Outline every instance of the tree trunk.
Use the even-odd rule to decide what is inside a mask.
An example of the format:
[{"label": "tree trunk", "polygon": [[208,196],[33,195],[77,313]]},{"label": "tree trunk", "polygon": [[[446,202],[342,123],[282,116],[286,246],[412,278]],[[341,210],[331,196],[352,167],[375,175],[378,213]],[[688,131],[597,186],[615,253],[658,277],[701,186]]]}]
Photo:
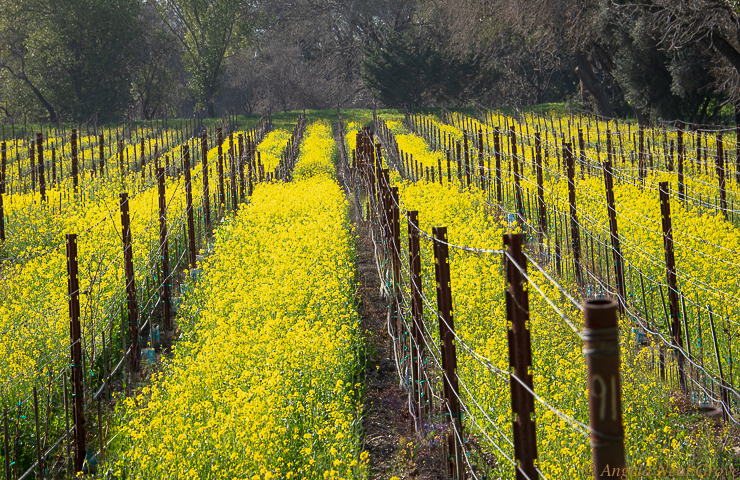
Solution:
[{"label": "tree trunk", "polygon": [[213,97],[213,93],[210,88],[206,88],[205,95],[205,100],[208,118],[215,118],[215,111]]},{"label": "tree trunk", "polygon": [[740,75],[740,52],[718,32],[712,30],[711,37],[711,42],[714,47],[734,68]]},{"label": "tree trunk", "polygon": [[630,105],[634,113],[639,125],[649,125],[650,121],[648,116],[647,116],[638,109]]},{"label": "tree trunk", "polygon": [[578,50],[575,56],[577,66],[575,70],[583,86],[594,98],[597,108],[599,114],[606,117],[613,118],[614,114],[612,107],[597,78],[584,52]]}]

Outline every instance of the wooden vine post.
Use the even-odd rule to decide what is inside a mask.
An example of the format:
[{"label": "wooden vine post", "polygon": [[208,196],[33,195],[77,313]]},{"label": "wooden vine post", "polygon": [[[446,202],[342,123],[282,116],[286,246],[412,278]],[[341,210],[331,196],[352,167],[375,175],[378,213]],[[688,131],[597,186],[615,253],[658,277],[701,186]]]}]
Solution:
[{"label": "wooden vine post", "polygon": [[183,148],[184,173],[185,179],[186,201],[186,207],[188,234],[188,241],[189,263],[191,269],[195,269],[197,267],[196,258],[196,234],[195,230],[193,206],[192,195],[191,175],[190,168],[190,154],[189,147],[186,143]]},{"label": "wooden vine post", "polygon": [[3,141],[0,145],[0,194],[6,194],[6,180],[7,158],[7,144]]},{"label": "wooden vine post", "polygon": [[118,140],[118,153],[119,157],[120,173],[121,181],[123,182],[124,177],[126,173],[126,169],[125,168],[123,150],[124,152],[124,148],[123,143],[125,142],[122,139]]},{"label": "wooden vine post", "polygon": [[130,223],[128,195],[125,191],[120,194],[120,203],[123,239],[124,261],[126,286],[127,304],[127,313],[129,326],[130,346],[130,368],[131,372],[138,372],[140,365],[139,332],[139,315],[136,290],[133,260],[132,241]]},{"label": "wooden vine post", "polygon": [[543,173],[542,164],[541,141],[539,130],[535,134],[535,145],[536,155],[535,159],[536,163],[537,187],[538,224],[539,230],[542,234],[547,234],[548,230],[547,215],[547,207],[545,203],[544,196]]},{"label": "wooden vine post", "polygon": [[145,143],[143,136],[140,140],[140,154],[141,162],[140,160],[141,166],[141,179],[143,180],[145,179],[146,169]]},{"label": "wooden vine post", "polygon": [[223,136],[221,127],[217,127],[218,165],[219,187],[219,213],[224,206],[225,206],[226,202],[225,196],[224,175],[223,147]]},{"label": "wooden vine post", "polygon": [[641,180],[645,178],[647,174],[647,170],[645,158],[644,141],[644,125],[639,125],[639,155],[638,172],[638,176]]},{"label": "wooden vine post", "polygon": [[207,137],[206,132],[202,132],[201,137],[201,154],[203,182],[203,202],[204,218],[206,229],[210,228],[211,223],[209,190],[208,177],[208,159],[207,161],[208,152]]},{"label": "wooden vine post", "polygon": [[4,215],[3,198],[3,194],[4,193],[0,192],[0,243],[5,242],[6,238],[5,233],[5,222]]},{"label": "wooden vine post", "polygon": [[725,177],[725,167],[723,143],[723,137],[721,133],[718,133],[716,137],[717,149],[716,168],[719,186],[720,208],[726,220],[728,216],[727,207]]},{"label": "wooden vine post", "polygon": [[659,193],[665,256],[669,303],[671,323],[671,330],[673,342],[678,361],[679,376],[679,380],[681,388],[685,392],[687,388],[684,367],[683,342],[681,333],[681,329],[678,292],[671,219],[670,207],[669,182],[659,182]]},{"label": "wooden vine post", "polygon": [[77,234],[66,234],[66,247],[68,282],[71,347],[71,378],[72,384],[74,433],[73,437],[74,465],[75,472],[81,471],[84,465],[86,450],[86,436],[85,432],[83,384],[82,347],[80,317],[79,288],[77,248]]},{"label": "wooden vine post", "polygon": [[517,151],[516,134],[515,125],[510,125],[510,134],[514,175],[516,208],[517,219],[520,226],[523,226],[525,213],[523,204],[521,184],[521,169],[518,158]]},{"label": "wooden vine post", "polygon": [[161,295],[163,306],[163,316],[164,328],[168,331],[171,327],[171,320],[172,314],[171,310],[170,291],[171,282],[170,278],[169,251],[168,233],[166,213],[167,205],[165,187],[165,172],[164,168],[157,168],[158,191],[159,205],[160,239],[161,282]]},{"label": "wooden vine post", "polygon": [[627,302],[622,254],[618,231],[613,184],[612,160],[613,156],[611,132],[607,129],[607,159],[603,164],[605,187],[611,242],[615,273],[616,289],[619,296],[623,301],[618,303],[621,312],[623,307],[622,302]]},{"label": "wooden vine post", "polygon": [[498,203],[502,205],[503,199],[503,194],[502,190],[503,186],[502,178],[501,163],[501,154],[500,135],[500,131],[497,126],[494,130],[494,153],[495,159],[496,181],[496,198]]},{"label": "wooden vine post", "polygon": [[535,422],[532,418],[534,413],[533,381],[531,373],[531,333],[528,327],[529,321],[529,306],[528,291],[524,288],[525,280],[523,275],[527,272],[526,258],[522,251],[522,245],[525,240],[525,234],[507,234],[502,238],[507,248],[505,260],[506,264],[506,279],[509,286],[505,291],[507,321],[509,325],[508,332],[509,366],[513,371],[510,382],[512,409],[514,416],[512,423],[514,435],[514,452],[517,463],[516,480],[535,479],[539,477],[534,463],[537,458],[536,429]]},{"label": "wooden vine post", "polygon": [[736,183],[740,186],[740,123],[737,123],[736,128]]},{"label": "wooden vine post", "polygon": [[572,147],[570,143],[563,143],[563,156],[566,164],[568,183],[570,220],[572,249],[574,260],[575,276],[578,284],[582,284],[581,250],[579,226],[578,221],[576,206],[575,171],[574,159],[572,151]]},{"label": "wooden vine post", "polygon": [[37,133],[37,147],[38,165],[39,187],[42,202],[47,202],[46,191],[46,186],[44,166],[43,143],[43,133]]},{"label": "wooden vine post", "polygon": [[[478,165],[479,169],[480,185],[481,189],[485,191],[488,187],[486,182],[486,178],[484,162],[483,137],[481,128],[479,128],[478,133]],[[440,169],[440,178],[441,176],[441,167]]]},{"label": "wooden vine post", "polygon": [[585,165],[586,163],[585,146],[582,128],[578,128],[578,133],[579,151],[581,179],[585,179]]},{"label": "wooden vine post", "polygon": [[238,207],[238,201],[237,178],[236,165],[237,161],[235,153],[235,145],[233,132],[230,132],[229,135],[229,143],[230,141],[229,150],[230,177],[231,183],[230,187],[231,193],[231,201],[232,211],[236,211]]},{"label": "wooden vine post", "polygon": [[77,130],[72,128],[71,141],[71,158],[72,156],[71,165],[74,191],[76,192],[78,188],[78,169],[77,146]]},{"label": "wooden vine post", "polygon": [[679,123],[677,127],[677,159],[678,181],[678,192],[679,200],[685,201],[684,172],[684,141],[683,134],[684,132],[681,124]]},{"label": "wooden vine post", "polygon": [[411,299],[412,321],[412,334],[411,338],[413,399],[417,416],[417,429],[421,427],[422,414],[429,413],[431,406],[429,384],[424,379],[425,343],[424,339],[421,266],[419,232],[418,211],[408,211],[409,265],[411,276]]},{"label": "wooden vine post", "polygon": [[434,239],[435,271],[437,295],[437,312],[439,324],[441,347],[442,366],[444,371],[444,391],[446,402],[446,407],[451,431],[448,436],[448,448],[449,452],[448,471],[454,480],[462,480],[466,478],[462,439],[463,435],[462,418],[459,397],[459,390],[457,372],[457,360],[454,339],[454,326],[450,277],[449,256],[446,227],[434,227],[432,232]]},{"label": "wooden vine post", "polygon": [[595,299],[584,302],[584,327],[582,335],[586,360],[589,395],[590,434],[592,453],[592,478],[596,480],[606,477],[624,478],[625,466],[624,431],[622,422],[621,387],[619,368],[620,360],[617,302],[613,300]]},{"label": "wooden vine post", "polygon": [[104,148],[105,144],[104,135],[100,134],[98,139],[99,141],[99,167],[100,177],[105,176],[105,165],[104,152],[105,154]]},{"label": "wooden vine post", "polygon": [[463,129],[464,149],[464,167],[467,186],[470,187],[471,183],[471,169],[470,158],[468,134],[467,130]]},{"label": "wooden vine post", "polygon": [[239,175],[240,193],[239,197],[242,203],[246,201],[245,190],[245,176],[244,167],[245,151],[244,136],[240,133],[238,136],[238,165]]}]

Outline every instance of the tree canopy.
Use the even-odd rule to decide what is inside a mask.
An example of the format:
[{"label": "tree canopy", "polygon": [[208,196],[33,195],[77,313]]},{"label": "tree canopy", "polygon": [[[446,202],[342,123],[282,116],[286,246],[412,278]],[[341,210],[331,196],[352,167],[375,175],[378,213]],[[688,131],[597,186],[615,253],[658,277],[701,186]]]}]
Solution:
[{"label": "tree canopy", "polygon": [[477,102],[493,106],[561,102],[606,116],[635,116],[641,123],[657,118],[704,123],[730,122],[729,113],[740,107],[740,6],[728,0],[531,0],[525,7],[517,0],[462,1],[458,0],[175,0],[4,0],[0,5],[0,122],[16,121],[25,116],[39,120],[103,121],[201,113],[213,116],[229,111],[256,112],[294,108],[366,107],[377,102],[387,106],[457,106]]}]

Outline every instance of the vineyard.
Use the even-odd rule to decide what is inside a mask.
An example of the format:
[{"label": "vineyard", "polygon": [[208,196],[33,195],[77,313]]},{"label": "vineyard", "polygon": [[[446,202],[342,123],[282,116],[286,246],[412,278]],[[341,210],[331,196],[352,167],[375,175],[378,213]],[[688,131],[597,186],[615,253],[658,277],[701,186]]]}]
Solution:
[{"label": "vineyard", "polygon": [[[2,141],[0,181],[0,347],[3,420],[0,469],[7,480],[34,478],[154,478],[343,479],[432,477],[411,460],[381,473],[377,465],[388,453],[368,448],[369,372],[376,368],[369,345],[371,337],[388,342],[395,383],[405,399],[399,417],[410,419],[415,443],[432,453],[438,471],[453,479],[646,477],[734,478],[740,465],[737,321],[740,316],[740,156],[739,129],[680,124],[649,126],[591,116],[472,110],[450,111],[443,108],[424,113],[390,110],[303,111],[260,117],[229,117],[205,124],[198,119],[126,124],[88,131],[60,128]],[[369,331],[361,308],[367,301],[356,271],[362,243],[368,244],[382,297],[382,331]]]}]

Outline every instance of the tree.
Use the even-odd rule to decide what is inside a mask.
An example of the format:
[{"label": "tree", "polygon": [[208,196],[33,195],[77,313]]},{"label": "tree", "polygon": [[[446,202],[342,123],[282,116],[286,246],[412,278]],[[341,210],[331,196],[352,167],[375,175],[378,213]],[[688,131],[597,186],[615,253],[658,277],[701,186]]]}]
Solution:
[{"label": "tree", "polygon": [[393,33],[380,45],[371,47],[367,50],[365,60],[362,65],[362,76],[367,87],[387,106],[406,106],[415,108],[443,103],[461,103],[480,94],[485,89],[485,72],[480,58],[472,54],[458,55],[443,49],[444,40],[435,32],[410,29],[400,33]]},{"label": "tree", "polygon": [[197,100],[200,106],[205,108],[209,117],[215,117],[214,96],[222,89],[226,58],[234,51],[248,42],[252,36],[252,28],[257,24],[255,6],[248,0],[164,0],[159,4],[165,22],[178,40],[184,53],[184,64],[189,75],[188,86],[192,94]]},{"label": "tree", "polygon": [[50,121],[56,121],[58,113],[67,113],[79,120],[88,120],[95,116],[100,120],[109,119],[121,112],[128,103],[131,73],[135,56],[135,41],[139,34],[138,22],[139,2],[135,0],[66,0],[62,2],[51,0],[7,0],[0,5],[0,67],[33,93],[37,101],[47,112]]},{"label": "tree", "polygon": [[669,52],[682,54],[689,49],[700,54],[713,56],[715,60],[710,72],[715,77],[714,86],[717,92],[725,94],[729,100],[734,101],[736,110],[740,109],[740,5],[737,1],[721,0],[665,0],[637,1],[633,0],[622,6],[623,10],[636,11],[651,22],[651,27],[660,34],[660,45]]},{"label": "tree", "polygon": [[145,119],[150,120],[160,113],[171,100],[176,90],[176,73],[180,64],[181,53],[177,40],[163,22],[155,8],[151,3],[145,3],[142,9],[142,31],[138,51],[137,67],[132,81],[131,90],[135,107]]}]

